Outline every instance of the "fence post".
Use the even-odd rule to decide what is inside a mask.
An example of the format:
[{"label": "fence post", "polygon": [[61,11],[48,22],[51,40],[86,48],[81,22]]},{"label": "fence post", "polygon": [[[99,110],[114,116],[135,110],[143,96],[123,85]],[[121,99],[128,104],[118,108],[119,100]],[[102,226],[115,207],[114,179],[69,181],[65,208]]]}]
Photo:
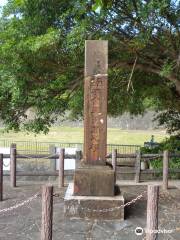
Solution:
[{"label": "fence post", "polygon": [[81,160],[82,156],[82,151],[80,150],[76,150],[75,157],[76,155],[75,160],[75,167],[76,169],[78,165],[80,160]]},{"label": "fence post", "polygon": [[[50,159],[50,167],[52,171],[52,172],[56,171],[56,158],[54,159]],[[49,145],[49,151],[50,155],[55,155],[56,153],[56,148],[54,144],[50,144],[52,145]]]},{"label": "fence post", "polygon": [[76,160],[81,160],[82,156],[82,151],[80,150],[76,150],[75,156],[76,154]]},{"label": "fence post", "polygon": [[146,236],[146,240],[157,240],[158,237],[158,233],[154,230],[158,230],[158,208],[159,190],[159,186],[155,185],[148,185],[147,200],[147,219]]},{"label": "fence post", "polygon": [[11,187],[16,187],[16,144],[11,144],[10,151],[10,177]]},{"label": "fence post", "polygon": [[117,149],[113,149],[112,152],[112,163],[113,169],[115,173],[115,184],[116,182],[116,174],[117,160]]},{"label": "fence post", "polygon": [[42,187],[42,219],[41,236],[41,240],[52,240],[52,226],[53,220],[52,222],[53,214],[53,186],[49,185],[46,185]]},{"label": "fence post", "polygon": [[137,155],[136,156],[135,171],[135,182],[138,183],[140,182],[140,178],[141,164],[141,154],[140,150],[137,150],[136,153]]},{"label": "fence post", "polygon": [[0,154],[0,201],[3,201],[3,154]]},{"label": "fence post", "polygon": [[168,150],[165,150],[163,153],[163,190],[167,190],[168,188],[168,175],[169,161],[169,154]]},{"label": "fence post", "polygon": [[64,187],[64,163],[65,153],[65,149],[63,148],[60,149],[59,160],[59,185],[60,189],[62,187]]}]

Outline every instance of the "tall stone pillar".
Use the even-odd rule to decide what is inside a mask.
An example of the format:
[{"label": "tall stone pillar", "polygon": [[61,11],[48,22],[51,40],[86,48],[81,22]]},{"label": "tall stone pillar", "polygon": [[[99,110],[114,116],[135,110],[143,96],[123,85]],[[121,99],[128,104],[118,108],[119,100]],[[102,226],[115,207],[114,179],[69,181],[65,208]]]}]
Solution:
[{"label": "tall stone pillar", "polygon": [[75,170],[74,179],[73,183],[70,183],[64,199],[64,210],[65,216],[70,217],[98,219],[124,219],[124,197],[120,194],[115,196],[114,186],[115,180],[115,174],[113,169],[106,165],[107,126],[107,101],[108,79],[107,73],[108,67],[108,42],[99,40],[88,40],[85,44],[85,68],[84,91],[84,145],[83,158]]},{"label": "tall stone pillar", "polygon": [[84,95],[84,160],[87,164],[96,165],[106,165],[106,156],[107,134],[107,90],[108,86],[107,82],[108,58],[108,41],[86,41],[85,54],[85,72]]},{"label": "tall stone pillar", "polygon": [[95,196],[114,196],[114,171],[108,166],[106,166],[106,156],[107,134],[107,101],[108,79],[107,75],[108,67],[108,41],[91,40],[87,40],[85,44],[85,69],[84,92],[84,150],[83,161],[79,167],[75,172],[74,183],[74,195]]}]

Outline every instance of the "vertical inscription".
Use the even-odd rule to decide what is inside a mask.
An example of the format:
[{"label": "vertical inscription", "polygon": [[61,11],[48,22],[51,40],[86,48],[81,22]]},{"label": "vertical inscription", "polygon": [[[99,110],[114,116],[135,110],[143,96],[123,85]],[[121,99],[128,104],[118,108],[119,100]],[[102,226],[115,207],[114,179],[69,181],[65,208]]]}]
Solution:
[{"label": "vertical inscription", "polygon": [[84,107],[84,112],[85,116],[84,120],[85,128],[84,154],[84,160],[91,164],[105,164],[106,150],[107,128],[107,76],[99,74],[92,77],[87,77],[85,81],[86,81],[87,85],[85,87],[85,101],[86,103]]},{"label": "vertical inscription", "polygon": [[93,78],[95,79],[91,79],[90,84],[90,91],[89,89],[90,95],[90,102],[91,100],[90,112],[91,116],[90,121],[90,143],[89,148],[91,152],[91,156],[94,160],[98,160],[98,154],[99,144],[100,132],[99,121],[99,117],[98,113],[101,111],[100,106],[100,96],[101,92],[100,87],[101,83],[100,81],[99,83],[97,78]]}]

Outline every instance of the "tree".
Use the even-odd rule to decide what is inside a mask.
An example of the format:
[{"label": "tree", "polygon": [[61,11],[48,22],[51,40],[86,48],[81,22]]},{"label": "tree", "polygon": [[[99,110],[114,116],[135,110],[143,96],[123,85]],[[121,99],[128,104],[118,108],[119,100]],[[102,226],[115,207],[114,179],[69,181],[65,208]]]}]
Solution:
[{"label": "tree", "polygon": [[[0,36],[0,116],[9,128],[17,130],[22,127],[35,132],[47,131],[58,115],[63,114],[66,110],[70,110],[72,118],[82,116],[83,100],[84,39],[109,39],[109,92],[108,109],[110,115],[119,115],[128,110],[131,114],[141,114],[149,107],[159,111],[170,111],[180,114],[180,56],[179,52],[180,46],[180,1],[160,0],[135,0],[93,1],[85,1],[79,0],[75,1],[65,0],[60,1],[52,0],[10,0],[4,9],[0,22],[1,31]],[[35,118],[30,120],[26,117],[28,108],[33,108],[36,114]],[[175,120],[179,122],[180,118]]]}]

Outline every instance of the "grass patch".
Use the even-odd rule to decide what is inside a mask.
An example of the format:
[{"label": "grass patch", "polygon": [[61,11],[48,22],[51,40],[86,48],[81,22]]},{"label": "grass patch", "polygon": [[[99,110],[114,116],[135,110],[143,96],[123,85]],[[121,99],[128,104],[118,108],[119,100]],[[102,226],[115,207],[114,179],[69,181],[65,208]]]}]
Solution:
[{"label": "grass patch", "polygon": [[[49,142],[60,142],[75,143],[77,142],[82,143],[83,141],[83,128],[77,127],[52,127],[47,135],[41,134],[36,135],[32,134],[28,134],[24,132],[20,132],[16,133],[11,131],[8,133],[3,131],[3,129],[0,129],[0,140],[2,140],[6,139],[12,141],[14,140],[19,141],[28,141]],[[143,145],[145,141],[149,141],[151,139],[151,135],[154,135],[155,141],[158,142],[162,141],[165,137],[169,137],[165,133],[165,131],[161,131],[157,130],[152,131],[146,130],[148,131],[140,130],[123,130],[116,128],[108,128],[108,143],[115,144],[122,144]]]}]

